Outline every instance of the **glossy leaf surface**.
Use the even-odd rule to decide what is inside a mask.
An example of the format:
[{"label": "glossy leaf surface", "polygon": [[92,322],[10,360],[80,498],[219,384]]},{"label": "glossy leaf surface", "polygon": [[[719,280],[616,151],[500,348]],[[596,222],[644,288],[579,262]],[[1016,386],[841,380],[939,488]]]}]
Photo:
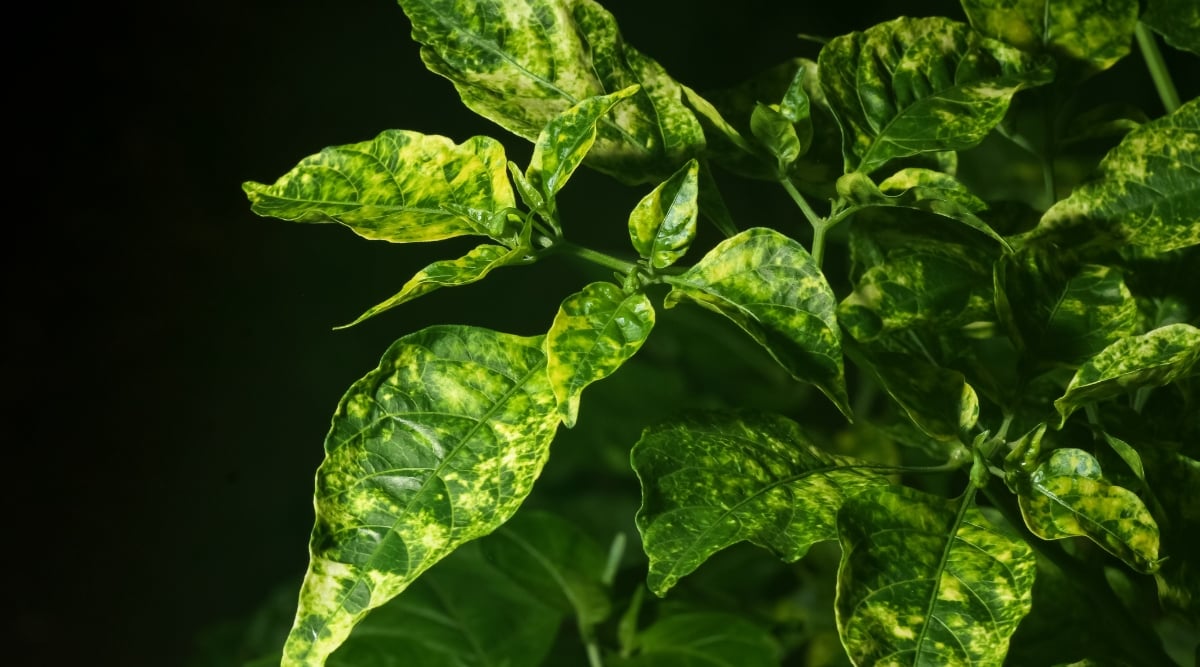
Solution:
[{"label": "glossy leaf surface", "polygon": [[981,36],[964,24],[943,18],[901,18],[832,39],[821,51],[818,62],[822,86],[842,129],[846,171],[857,170],[868,174],[893,159],[922,153],[964,149],[979,143],[1003,117],[1014,94],[1023,88],[1049,82],[1052,73],[1045,63],[1014,48]]},{"label": "glossy leaf surface", "polygon": [[960,515],[954,503],[904,487],[889,486],[868,491],[847,500],[838,514],[839,539],[844,552],[838,574],[837,621],[842,640],[853,662],[860,665],[1002,665],[1010,638],[1029,609],[1037,561],[1027,544],[995,528],[977,508],[968,508]]},{"label": "glossy leaf surface", "polygon": [[781,651],[777,643],[767,630],[737,615],[713,612],[689,612],[669,616],[660,620],[638,635],[638,656],[615,663],[619,667],[776,667],[779,663]]},{"label": "glossy leaf surface", "polygon": [[284,667],[321,665],[365,614],[401,593],[417,576],[465,542],[487,534],[511,517],[529,492],[546,459],[558,422],[540,337],[526,338],[470,327],[438,325],[399,339],[384,356],[379,367],[354,384],[340,402],[326,444],[326,458],[317,472],[315,504],[318,516],[310,544],[311,559],[301,592],[299,611],[285,649]]},{"label": "glossy leaf surface", "polygon": [[1175,48],[1189,51],[1196,55],[1200,55],[1200,4],[1186,0],[1147,0],[1146,10],[1141,17],[1141,21],[1163,36],[1166,41]]},{"label": "glossy leaf surface", "polygon": [[720,243],[688,271],[678,276],[664,302],[668,308],[685,299],[728,317],[758,342],[796,379],[814,384],[847,416],[851,413],[846,395],[840,331],[836,318],[833,292],[812,257],[798,242],[773,230],[762,228],[752,228]]},{"label": "glossy leaf surface", "polygon": [[596,140],[598,121],[617,104],[639,91],[635,85],[611,94],[589,98],[576,104],[565,112],[551,119],[538,135],[526,175],[528,182],[534,186],[546,200],[553,200],[586,156]]},{"label": "glossy leaf surface", "polygon": [[1140,572],[1153,572],[1158,566],[1159,538],[1158,526],[1142,501],[1134,492],[1104,480],[1099,462],[1087,452],[1072,448],[1056,449],[1029,477],[1030,492],[1019,496],[1020,509],[1030,530],[1044,539],[1058,539],[1075,536],[1086,536]]},{"label": "glossy leaf surface", "polygon": [[634,248],[655,269],[661,269],[671,265],[684,255],[696,236],[699,194],[699,164],[694,160],[690,160],[682,168],[640,200],[629,216],[628,225],[630,237]]},{"label": "glossy leaf surface", "polygon": [[256,214],[292,221],[311,223],[337,222],[366,238],[396,242],[434,241],[464,235],[487,235],[487,223],[494,212],[515,206],[514,196],[507,177],[503,146],[488,137],[474,137],[459,145],[445,137],[393,130],[381,133],[372,141],[328,148],[305,159],[270,186],[249,181],[243,185]]},{"label": "glossy leaf surface", "polygon": [[973,27],[981,33],[1030,52],[1048,51],[1061,58],[1084,62],[1092,70],[1105,70],[1129,53],[1139,10],[1137,0],[962,0],[962,6]]},{"label": "glossy leaf surface", "polygon": [[581,391],[588,385],[613,373],[639,349],[649,335],[655,321],[655,313],[648,297],[642,292],[627,295],[615,284],[603,282],[589,284],[564,300],[546,337],[545,345],[550,383],[564,424],[571,428],[576,422]]},{"label": "glossy leaf surface", "polygon": [[648,584],[652,592],[663,596],[679,579],[693,571],[719,550],[747,540],[790,562],[803,557],[815,542],[836,539],[836,511],[842,500],[872,486],[885,483],[885,479],[858,468],[846,467],[857,462],[827,453],[813,444],[794,421],[768,414],[699,413],[684,419],[647,429],[632,451],[633,467],[642,483],[643,501],[636,520],[650,562]]}]

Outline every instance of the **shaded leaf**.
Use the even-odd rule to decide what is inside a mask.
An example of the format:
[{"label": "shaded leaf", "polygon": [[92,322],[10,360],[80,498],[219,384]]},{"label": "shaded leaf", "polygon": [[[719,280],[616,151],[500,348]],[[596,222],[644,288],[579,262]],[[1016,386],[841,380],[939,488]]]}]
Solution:
[{"label": "shaded leaf", "polygon": [[1016,626],[1029,611],[1037,561],[1028,545],[993,526],[977,508],[966,507],[905,487],[890,486],[873,489],[846,500],[838,514],[839,537],[843,553],[838,575],[837,620],[842,641],[855,665],[1001,665]]},{"label": "shaded leaf", "polygon": [[572,428],[576,422],[581,392],[588,385],[612,374],[639,349],[649,335],[655,320],[655,312],[645,293],[626,294],[615,284],[603,282],[591,283],[564,300],[545,339],[548,376],[564,425]]},{"label": "shaded leaf", "polygon": [[526,338],[465,326],[436,326],[401,338],[386,352],[379,367],[354,384],[340,402],[325,444],[326,457],[317,473],[315,502],[317,517],[310,545],[311,559],[300,594],[299,610],[285,649],[284,667],[321,665],[366,613],[400,594],[419,575],[463,543],[489,533],[513,515],[530,490],[545,461],[558,422],[554,396],[547,377],[542,337]]},{"label": "shaded leaf", "polygon": [[1054,402],[1064,424],[1075,410],[1087,404],[1106,400],[1145,387],[1161,386],[1192,374],[1200,355],[1200,329],[1187,324],[1179,323],[1158,328],[1143,335],[1120,339],[1102,350],[1081,366],[1071,380],[1064,394]]},{"label": "shaded leaf", "polygon": [[638,637],[638,656],[615,663],[618,667],[776,667],[779,663],[782,651],[770,633],[765,629],[737,615],[717,612],[689,612],[667,616],[640,633]]},{"label": "shaded leaf", "polygon": [[851,466],[863,464],[827,453],[813,444],[793,421],[770,414],[697,413],[687,418],[646,429],[631,453],[633,467],[642,483],[643,501],[636,520],[649,560],[648,587],[662,597],[681,578],[695,570],[714,553],[739,542],[748,541],[767,549],[786,562],[799,560],[815,542],[836,539],[835,515],[842,500],[871,486],[886,483],[885,478]]},{"label": "shaded leaf", "polygon": [[303,161],[271,185],[249,182],[242,184],[256,214],[292,221],[311,223],[335,222],[343,224],[365,238],[397,242],[433,241],[464,235],[488,235],[488,223],[493,213],[516,205],[507,177],[503,147],[488,137],[475,137],[456,145],[449,138],[391,129],[366,142],[327,148]]},{"label": "shaded leaf", "polygon": [[629,216],[628,223],[630,237],[634,248],[655,269],[661,269],[671,265],[683,256],[695,238],[697,230],[699,187],[699,163],[695,160],[690,160],[677,172],[640,200]]},{"label": "shaded leaf", "polygon": [[669,308],[685,299],[728,317],[758,342],[796,379],[814,384],[849,418],[850,410],[846,393],[840,334],[836,318],[833,292],[812,257],[798,242],[771,229],[752,228],[720,243],[691,268],[671,281],[673,288],[663,302]]},{"label": "shaded leaf", "polygon": [[1059,539],[1076,536],[1085,536],[1138,571],[1149,574],[1158,568],[1159,538],[1158,526],[1142,501],[1134,492],[1104,480],[1098,461],[1085,451],[1072,448],[1055,449],[1029,477],[1029,492],[1018,496],[1021,511],[1030,530],[1043,539]]},{"label": "shaded leaf", "polygon": [[1106,70],[1129,52],[1138,16],[1138,0],[962,0],[962,6],[973,27],[981,33],[1030,52],[1049,52],[1060,58],[1082,62],[1092,71]]},{"label": "shaded leaf", "polygon": [[888,395],[892,397],[910,419],[923,433],[937,440],[958,442],[961,436],[975,426],[979,416],[979,402],[974,390],[961,373],[931,364],[915,356],[890,352],[886,350],[867,346],[855,360],[874,375]]},{"label": "shaded leaf", "polygon": [[1200,5],[1189,0],[1147,0],[1145,13],[1141,16],[1141,21],[1164,37],[1167,43],[1176,48],[1200,55]]},{"label": "shaded leaf", "polygon": [[819,58],[821,84],[842,130],[845,169],[870,173],[892,159],[926,153],[968,148],[980,142],[1003,118],[1013,95],[1023,88],[1047,83],[1052,75],[1048,64],[1007,45],[982,37],[965,24],[939,17],[923,18],[903,17],[833,39],[822,48]]}]

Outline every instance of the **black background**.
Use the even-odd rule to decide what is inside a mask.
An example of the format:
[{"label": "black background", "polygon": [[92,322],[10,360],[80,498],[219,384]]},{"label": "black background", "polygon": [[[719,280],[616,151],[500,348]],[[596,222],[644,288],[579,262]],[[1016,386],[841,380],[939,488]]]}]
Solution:
[{"label": "black background", "polygon": [[[523,334],[543,332],[564,292],[541,272],[513,270],[479,285],[439,293],[347,331],[330,330],[388,296],[429,260],[453,256],[451,250],[369,243],[334,225],[301,226],[253,216],[239,185],[246,180],[271,182],[303,157],[329,145],[362,141],[387,128],[404,128],[464,139],[476,133],[496,136],[522,164],[529,146],[462,107],[450,83],[424,70],[403,13],[392,0],[209,2],[55,6],[52,14],[9,21],[10,111],[5,241],[4,424],[10,515],[4,567],[16,585],[6,597],[23,665],[183,665],[198,629],[251,612],[279,585],[302,574],[312,517],[311,486],[331,412],[346,386],[371,368],[392,339],[435,322],[472,323]],[[609,3],[628,40],[697,90],[720,87],[797,54],[815,58],[817,46],[797,40],[796,33],[836,35],[903,14],[963,17],[954,1],[822,3],[743,0],[733,3],[623,0]],[[579,174],[566,196],[579,217],[623,227],[627,211],[642,193],[595,175]],[[1159,108],[1135,57],[1128,96]]]}]

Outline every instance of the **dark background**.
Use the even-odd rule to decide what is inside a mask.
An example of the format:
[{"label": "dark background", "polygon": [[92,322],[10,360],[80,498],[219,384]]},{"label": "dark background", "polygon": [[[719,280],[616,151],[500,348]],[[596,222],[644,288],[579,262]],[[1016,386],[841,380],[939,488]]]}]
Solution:
[{"label": "dark background", "polygon": [[[392,293],[429,260],[453,256],[449,249],[369,243],[334,225],[301,226],[253,216],[239,186],[243,180],[271,182],[303,157],[329,145],[361,141],[391,127],[465,138],[477,133],[495,135],[523,165],[529,146],[462,107],[451,85],[423,68],[405,16],[393,0],[212,1],[54,7],[54,14],[10,23],[11,112],[5,268],[4,395],[10,523],[4,565],[16,586],[6,598],[23,665],[182,666],[200,629],[246,615],[303,572],[312,517],[311,486],[331,412],[343,391],[376,362],[391,340],[435,322],[480,324],[524,335],[544,332],[567,289],[540,271],[507,270],[479,285],[438,293],[346,331],[331,330]],[[816,58],[817,46],[796,39],[796,33],[835,35],[904,14],[962,16],[956,2],[850,2],[831,5],[747,0],[731,3],[608,1],[629,42],[660,61],[675,77],[700,90],[734,84],[744,75],[796,55]],[[643,192],[582,172],[563,196],[581,222],[623,227],[626,213]],[[1135,56],[1129,98],[1155,100]],[[732,192],[735,214],[755,214],[752,194]]]}]

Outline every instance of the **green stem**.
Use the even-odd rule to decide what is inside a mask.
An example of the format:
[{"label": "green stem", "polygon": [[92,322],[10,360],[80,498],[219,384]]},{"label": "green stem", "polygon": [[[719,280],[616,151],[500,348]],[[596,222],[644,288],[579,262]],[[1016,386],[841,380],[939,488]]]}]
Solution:
[{"label": "green stem", "polygon": [[1180,98],[1168,71],[1161,52],[1153,35],[1147,26],[1140,21],[1136,25],[1135,34],[1138,44],[1159,96],[1167,113],[1173,113],[1181,104]]},{"label": "green stem", "polygon": [[637,264],[623,260],[601,252],[563,240],[559,240],[552,246],[554,251],[564,253],[618,271],[624,274],[628,274],[638,269]]},{"label": "green stem", "polygon": [[784,176],[778,180],[801,210],[811,225],[815,228],[824,223],[824,219],[815,212],[800,192],[794,186],[788,177]]},{"label": "green stem", "polygon": [[1053,206],[1057,200],[1057,187],[1055,166],[1056,154],[1056,136],[1055,117],[1058,111],[1057,100],[1052,89],[1047,88],[1042,91],[1044,104],[1042,108],[1044,136],[1044,149],[1041,154],[1044,185],[1047,200],[1046,207]]}]

